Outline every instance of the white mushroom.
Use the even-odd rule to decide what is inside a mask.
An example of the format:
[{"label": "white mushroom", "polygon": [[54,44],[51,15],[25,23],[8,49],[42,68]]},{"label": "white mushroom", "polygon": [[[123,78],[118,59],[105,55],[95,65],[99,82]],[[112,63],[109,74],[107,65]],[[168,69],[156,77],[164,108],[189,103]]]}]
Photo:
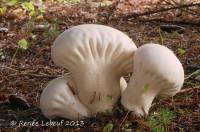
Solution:
[{"label": "white mushroom", "polygon": [[52,80],[43,91],[41,95],[40,102],[40,107],[44,115],[49,118],[60,117],[62,117],[67,118],[72,120],[79,119],[86,117],[88,117],[90,114],[89,110],[82,104],[79,100],[72,92],[70,88],[70,85],[68,81],[70,78],[63,77],[59,77],[59,78]]},{"label": "white mushroom", "polygon": [[136,49],[135,45],[129,37],[120,31],[113,28],[101,25],[91,24],[86,24],[77,26],[71,28],[62,33],[55,41],[53,47],[52,45],[51,53],[53,61],[58,65],[63,67],[70,71],[72,76],[71,83],[73,86],[73,90],[77,95],[80,100],[92,113],[101,112],[110,112],[118,99],[121,93],[120,88],[120,77],[127,73],[132,72],[133,63],[133,59],[132,57]]},{"label": "white mushroom", "polygon": [[142,46],[136,50],[134,57],[134,68],[133,75],[130,80],[126,89],[123,93],[122,95],[121,102],[123,106],[134,113],[139,116],[143,116],[147,114],[154,98],[158,95],[163,96],[173,96],[179,91],[183,84],[184,80],[184,71],[181,63],[180,62],[171,50],[163,46],[156,44],[147,44],[143,46]]}]

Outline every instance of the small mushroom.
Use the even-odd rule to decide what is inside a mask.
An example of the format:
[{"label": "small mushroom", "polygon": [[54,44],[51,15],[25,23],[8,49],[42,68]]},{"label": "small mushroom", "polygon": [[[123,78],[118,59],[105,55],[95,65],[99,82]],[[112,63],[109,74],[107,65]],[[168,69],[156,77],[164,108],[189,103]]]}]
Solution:
[{"label": "small mushroom", "polygon": [[41,95],[40,102],[40,107],[42,111],[42,112],[46,117],[51,118],[58,117],[62,117],[73,120],[78,119],[85,118],[83,117],[88,117],[90,114],[89,110],[85,107],[73,93],[70,88],[71,88],[70,84],[69,83],[70,78],[63,77],[59,77],[51,81],[43,91]]},{"label": "small mushroom", "polygon": [[117,101],[121,94],[120,81],[120,77],[127,73],[132,72],[133,68],[133,59],[132,57],[136,49],[135,45],[129,37],[120,31],[110,27],[101,25],[91,24],[85,24],[76,26],[69,29],[64,32],[55,40],[54,44],[51,49],[51,55],[53,60],[56,64],[65,68],[70,71],[72,76],[71,83],[74,87],[73,91],[75,92],[80,100],[92,113],[103,112],[111,112],[114,105]]},{"label": "small mushroom", "polygon": [[176,94],[181,88],[183,84],[184,80],[184,71],[182,65],[178,59],[173,52],[169,49],[163,46],[156,44],[147,44],[143,46],[142,46],[136,50],[134,57],[134,66],[133,75],[130,80],[126,89],[122,94],[121,102],[123,106],[127,109],[131,111],[136,115],[140,116],[144,116],[148,114],[149,109],[151,106],[153,99],[158,95],[166,97],[172,96]]}]

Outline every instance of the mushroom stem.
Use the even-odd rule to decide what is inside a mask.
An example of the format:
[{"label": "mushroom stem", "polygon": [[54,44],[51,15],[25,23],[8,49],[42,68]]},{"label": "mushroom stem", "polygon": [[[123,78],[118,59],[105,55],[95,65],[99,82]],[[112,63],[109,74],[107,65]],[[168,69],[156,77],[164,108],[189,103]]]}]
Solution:
[{"label": "mushroom stem", "polygon": [[[145,80],[141,83],[136,80],[138,79],[133,79],[134,75],[133,76],[131,79],[132,81],[128,85],[126,89],[122,94],[122,98],[121,102],[125,108],[129,109],[127,110],[132,110],[136,115],[143,116],[147,115],[152,103],[154,99],[157,95],[159,93],[158,89],[153,89],[156,88],[154,84],[143,83],[145,82]],[[150,88],[151,87],[153,88]]]}]

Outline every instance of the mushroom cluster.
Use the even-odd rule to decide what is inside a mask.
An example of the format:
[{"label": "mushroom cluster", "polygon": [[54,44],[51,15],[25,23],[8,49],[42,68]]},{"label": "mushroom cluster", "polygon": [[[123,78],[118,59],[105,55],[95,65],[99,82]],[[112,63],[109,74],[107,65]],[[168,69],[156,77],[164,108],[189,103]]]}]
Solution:
[{"label": "mushroom cluster", "polygon": [[99,112],[111,112],[114,106],[121,95],[121,92],[126,88],[126,82],[122,76],[128,73],[132,72],[133,62],[133,56],[134,52],[137,48],[131,39],[127,35],[120,31],[110,27],[101,25],[91,24],[83,24],[71,28],[62,33],[55,41],[51,49],[51,55],[54,62],[58,65],[66,69],[70,72],[70,77],[64,77],[53,80],[45,89],[41,96],[40,103],[41,109],[45,116],[52,118],[56,116],[60,116],[65,117],[71,119],[80,119]]},{"label": "mushroom cluster", "polygon": [[[183,68],[180,62],[172,51],[164,46],[156,44],[147,44],[138,48],[137,48],[132,40],[126,35],[120,31],[107,26],[92,24],[83,24],[71,28],[62,33],[55,41],[51,49],[51,56],[55,64],[64,68],[70,72],[70,74],[65,74],[61,77],[52,80],[42,92],[40,100],[40,106],[43,113],[47,118],[62,117],[72,119],[80,119],[91,116],[100,112],[112,112],[113,107],[121,96],[121,104],[127,109],[134,112],[138,116],[142,116],[147,115],[153,100],[157,95],[166,96],[173,96],[179,91],[183,84],[184,78],[184,73]],[[128,86],[122,75],[133,72],[133,74],[128,84]]]}]

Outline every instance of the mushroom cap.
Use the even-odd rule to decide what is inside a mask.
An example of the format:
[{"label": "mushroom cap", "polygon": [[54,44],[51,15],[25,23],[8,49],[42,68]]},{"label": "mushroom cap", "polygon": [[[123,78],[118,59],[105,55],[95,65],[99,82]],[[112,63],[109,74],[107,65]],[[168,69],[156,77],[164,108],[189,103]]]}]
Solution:
[{"label": "mushroom cap", "polygon": [[123,93],[122,92],[121,102],[124,107],[129,110],[134,112],[137,116],[143,116],[148,114],[149,109],[151,106],[153,100],[157,95],[164,96],[173,96],[179,91],[183,84],[184,80],[184,71],[182,65],[178,59],[173,52],[169,49],[167,47],[156,44],[147,44],[138,48],[135,53],[134,58],[134,69],[133,74],[129,82],[127,87]]},{"label": "mushroom cap", "polygon": [[157,87],[153,89],[159,89],[159,95],[166,96],[172,96],[176,94],[180,89],[182,87],[184,80],[184,72],[183,67],[179,60],[178,59],[172,51],[166,47],[158,44],[147,44],[142,46],[135,52],[134,61],[134,72],[135,80],[140,79],[140,80],[153,85]]},{"label": "mushroom cap", "polygon": [[67,82],[66,77],[60,77],[51,81],[43,91],[41,95],[40,102],[40,107],[44,115],[49,118],[62,117],[73,120],[78,119],[82,119],[82,118],[90,116],[90,112],[89,111],[79,100],[72,92],[69,85],[68,84],[68,80]]},{"label": "mushroom cap", "polygon": [[85,24],[77,26],[71,28],[62,33],[55,41],[52,47],[51,51],[51,55],[53,60],[56,64],[65,68],[71,72],[73,83],[75,87],[75,92],[78,96],[81,102],[90,109],[93,113],[100,112],[111,111],[114,105],[120,96],[120,77],[127,73],[132,72],[133,68],[133,59],[132,57],[136,49],[135,45],[129,37],[120,31],[110,27],[101,25],[91,24]]}]

